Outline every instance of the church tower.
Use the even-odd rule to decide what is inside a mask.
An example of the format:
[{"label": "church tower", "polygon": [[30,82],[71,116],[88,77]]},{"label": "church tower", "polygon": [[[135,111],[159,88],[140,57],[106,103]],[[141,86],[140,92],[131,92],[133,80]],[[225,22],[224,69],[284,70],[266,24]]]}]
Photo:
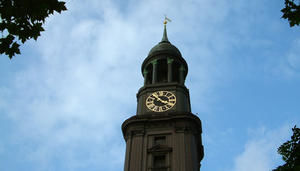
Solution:
[{"label": "church tower", "polygon": [[152,48],[143,63],[141,68],[144,79],[144,85],[139,90],[137,94],[137,111],[136,115],[129,118],[122,125],[123,136],[126,142],[126,151],[124,171],[199,171],[201,166],[200,162],[204,155],[201,136],[202,131],[201,120],[195,115],[191,113],[191,109],[189,91],[185,85],[185,81],[188,71],[188,65],[178,49],[168,41],[166,27],[166,21],[165,19],[164,26],[163,38],[157,45]]}]

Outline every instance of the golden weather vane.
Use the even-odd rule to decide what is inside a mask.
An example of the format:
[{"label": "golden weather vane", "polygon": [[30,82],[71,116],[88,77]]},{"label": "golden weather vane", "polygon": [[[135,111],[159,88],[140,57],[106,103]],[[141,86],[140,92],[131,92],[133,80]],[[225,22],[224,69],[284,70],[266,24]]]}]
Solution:
[{"label": "golden weather vane", "polygon": [[165,14],[165,18],[163,23],[166,25],[168,22],[171,22],[171,18],[170,20]]}]

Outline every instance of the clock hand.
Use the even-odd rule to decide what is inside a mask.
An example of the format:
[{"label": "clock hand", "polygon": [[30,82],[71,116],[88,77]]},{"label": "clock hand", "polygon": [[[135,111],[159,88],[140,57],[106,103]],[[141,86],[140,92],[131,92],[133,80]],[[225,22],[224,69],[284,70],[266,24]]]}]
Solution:
[{"label": "clock hand", "polygon": [[170,103],[168,101],[160,99],[161,102],[166,104]]},{"label": "clock hand", "polygon": [[168,104],[169,102],[165,100],[162,100],[158,95],[154,94],[153,95],[157,100],[158,101],[159,101],[165,104]]},{"label": "clock hand", "polygon": [[157,99],[155,100],[160,101],[161,99],[157,96],[159,95],[153,94],[152,95]]}]

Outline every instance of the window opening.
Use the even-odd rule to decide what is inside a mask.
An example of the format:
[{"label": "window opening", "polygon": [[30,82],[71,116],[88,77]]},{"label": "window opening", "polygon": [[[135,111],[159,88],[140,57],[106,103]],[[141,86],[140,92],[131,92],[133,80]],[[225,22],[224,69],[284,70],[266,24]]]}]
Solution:
[{"label": "window opening", "polygon": [[164,60],[160,60],[158,61],[157,72],[157,78],[159,79],[157,79],[159,83],[163,83],[168,81],[167,75],[168,73],[167,59],[162,59]]},{"label": "window opening", "polygon": [[153,164],[153,171],[167,171],[166,164],[166,155],[156,155],[155,157],[154,155]]}]

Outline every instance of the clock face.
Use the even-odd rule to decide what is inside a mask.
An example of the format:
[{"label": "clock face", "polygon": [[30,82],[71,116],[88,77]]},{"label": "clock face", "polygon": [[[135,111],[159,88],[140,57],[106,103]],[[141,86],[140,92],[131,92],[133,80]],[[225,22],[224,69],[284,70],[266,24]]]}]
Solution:
[{"label": "clock face", "polygon": [[172,92],[166,91],[156,91],[149,95],[146,100],[146,104],[147,108],[155,112],[163,112],[168,110],[172,108],[176,103],[176,97]]}]

